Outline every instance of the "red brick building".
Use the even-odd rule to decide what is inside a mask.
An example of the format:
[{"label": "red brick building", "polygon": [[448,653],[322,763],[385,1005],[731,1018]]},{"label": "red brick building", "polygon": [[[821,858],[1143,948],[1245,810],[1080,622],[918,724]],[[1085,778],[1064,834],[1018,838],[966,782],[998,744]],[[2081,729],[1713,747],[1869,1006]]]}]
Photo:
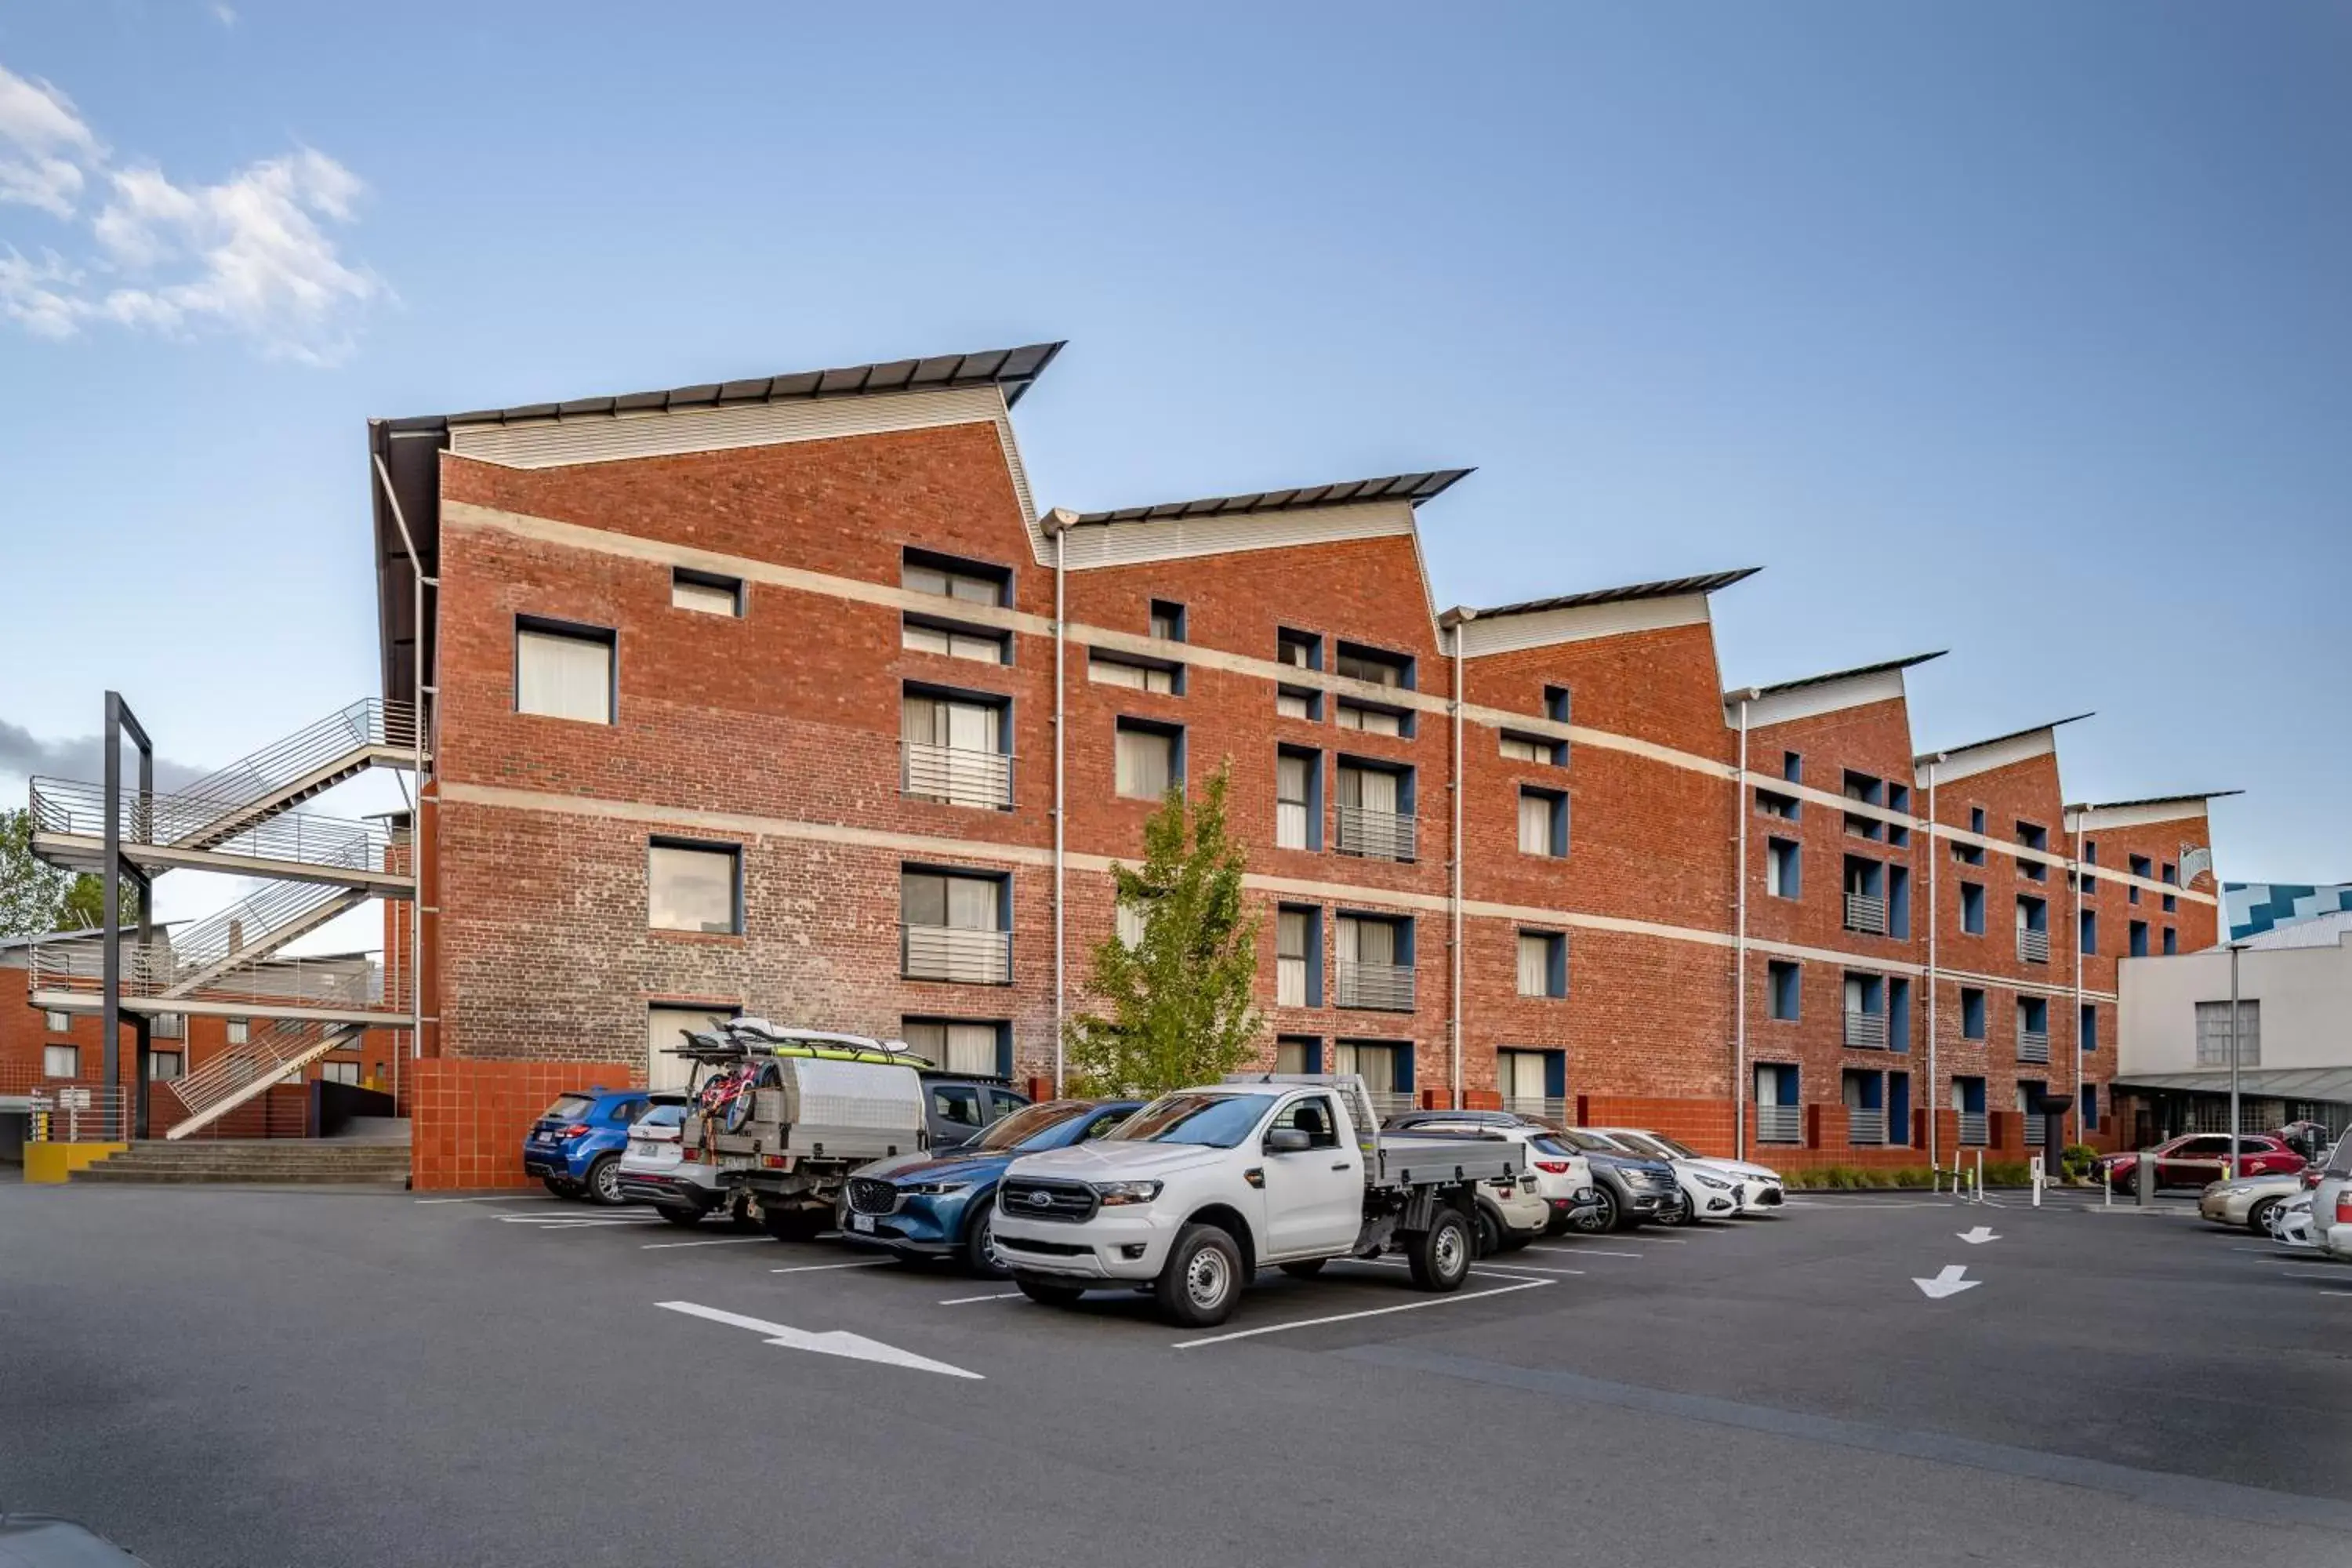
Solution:
[{"label": "red brick building", "polygon": [[[709,1014],[740,1011],[920,1040],[955,1064],[1050,1080],[1087,955],[1114,924],[1108,863],[1132,856],[1159,790],[1231,763],[1235,821],[1265,913],[1261,991],[1268,1062],[1358,1070],[1397,1101],[1535,1101],[1591,1121],[1645,1121],[1717,1151],[1745,1145],[1782,1163],[1920,1163],[1967,1141],[2021,1148],[2021,1081],[2096,1109],[2113,1041],[2074,1041],[2086,1009],[2112,1016],[2113,960],[2134,889],[2190,945],[2213,940],[2212,877],[2161,880],[2206,845],[2200,804],[2064,808],[2051,728],[1917,757],[1897,662],[1726,695],[1707,604],[1747,571],[1440,614],[1431,599],[1414,512],[1463,478],[1460,469],[1108,512],[1043,512],[1029,494],[1009,411],[1055,350],[1045,347],[373,426],[386,698],[427,703],[432,768],[424,789],[415,1168],[420,1186],[513,1180],[520,1124],[560,1088],[673,1071],[648,1046]],[[2100,946],[2076,974],[2076,842],[2095,843]]]}]

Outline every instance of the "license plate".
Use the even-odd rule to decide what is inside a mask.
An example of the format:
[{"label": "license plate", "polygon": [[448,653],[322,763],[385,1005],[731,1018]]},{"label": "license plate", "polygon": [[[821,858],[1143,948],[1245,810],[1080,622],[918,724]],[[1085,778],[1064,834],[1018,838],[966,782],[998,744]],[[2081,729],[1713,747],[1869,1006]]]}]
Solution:
[{"label": "license plate", "polygon": [[643,1158],[651,1158],[656,1152],[657,1146],[653,1141],[631,1140],[628,1148],[628,1153]]},{"label": "license plate", "polygon": [[859,1214],[849,1216],[852,1231],[871,1234],[876,1230],[876,1221],[873,1215]]},{"label": "license plate", "polygon": [[746,1170],[752,1168],[752,1157],[746,1154],[730,1154],[720,1156],[719,1168],[727,1171]]}]

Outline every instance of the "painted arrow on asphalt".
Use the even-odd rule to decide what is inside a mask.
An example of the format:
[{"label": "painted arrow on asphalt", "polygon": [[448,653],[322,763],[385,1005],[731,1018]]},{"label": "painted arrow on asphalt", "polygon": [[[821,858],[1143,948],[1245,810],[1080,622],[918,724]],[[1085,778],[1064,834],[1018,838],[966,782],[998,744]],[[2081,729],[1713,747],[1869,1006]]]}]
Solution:
[{"label": "painted arrow on asphalt", "polygon": [[984,1380],[982,1374],[927,1358],[845,1331],[812,1332],[687,1301],[665,1301],[656,1305],[674,1311],[762,1333],[772,1345],[934,1373],[970,1380]]},{"label": "painted arrow on asphalt", "polygon": [[1979,1226],[1969,1231],[1957,1234],[1958,1239],[1970,1245],[1979,1245],[2001,1238],[1988,1226]]},{"label": "painted arrow on asphalt", "polygon": [[1913,1281],[1930,1300],[1940,1300],[1976,1287],[1983,1281],[1964,1279],[1965,1266],[1946,1265],[1934,1279],[1914,1278]]}]

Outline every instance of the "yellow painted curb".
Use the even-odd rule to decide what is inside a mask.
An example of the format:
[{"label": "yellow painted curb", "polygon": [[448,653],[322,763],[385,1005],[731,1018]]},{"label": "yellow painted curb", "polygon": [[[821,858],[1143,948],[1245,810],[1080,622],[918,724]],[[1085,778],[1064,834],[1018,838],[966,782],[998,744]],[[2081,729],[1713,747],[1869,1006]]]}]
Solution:
[{"label": "yellow painted curb", "polygon": [[36,1142],[24,1145],[25,1180],[27,1184],[65,1184],[71,1172],[91,1166],[112,1154],[127,1152],[127,1142],[85,1142],[67,1143]]}]

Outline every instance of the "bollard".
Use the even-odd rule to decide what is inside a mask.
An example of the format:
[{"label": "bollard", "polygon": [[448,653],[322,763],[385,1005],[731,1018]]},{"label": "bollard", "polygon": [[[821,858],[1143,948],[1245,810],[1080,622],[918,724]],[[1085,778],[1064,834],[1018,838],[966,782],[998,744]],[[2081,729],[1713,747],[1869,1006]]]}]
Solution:
[{"label": "bollard", "polygon": [[2030,1161],[2030,1179],[2032,1189],[2032,1206],[2038,1209],[2042,1205],[2044,1178],[2043,1156],[2036,1155]]},{"label": "bollard", "polygon": [[2135,1198],[2137,1205],[2144,1208],[2154,1205],[2157,1197],[2156,1163],[2150,1152],[2142,1150],[2135,1167]]}]

